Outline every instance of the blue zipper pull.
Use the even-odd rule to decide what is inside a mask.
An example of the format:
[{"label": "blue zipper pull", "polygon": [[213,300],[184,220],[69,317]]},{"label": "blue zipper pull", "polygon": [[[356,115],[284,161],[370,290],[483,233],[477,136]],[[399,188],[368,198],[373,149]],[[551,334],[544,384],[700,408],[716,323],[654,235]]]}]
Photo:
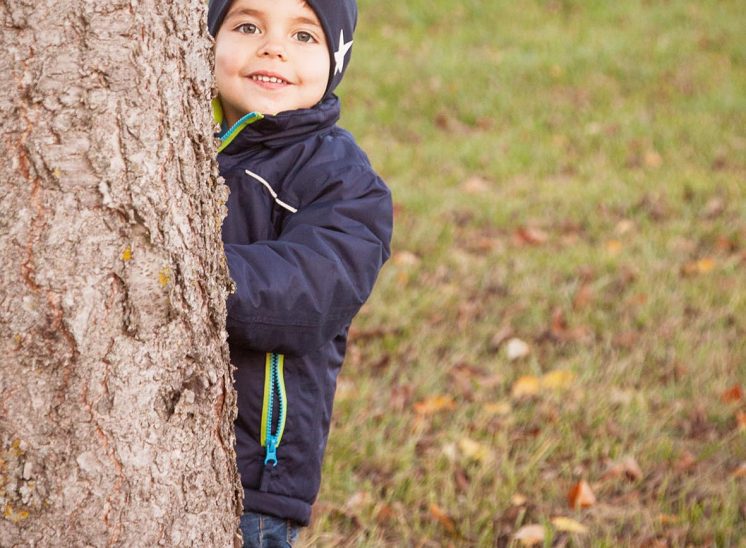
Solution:
[{"label": "blue zipper pull", "polygon": [[272,464],[272,466],[277,466],[277,455],[276,451],[277,447],[277,437],[273,435],[268,435],[266,442],[266,454],[264,463],[265,465]]}]

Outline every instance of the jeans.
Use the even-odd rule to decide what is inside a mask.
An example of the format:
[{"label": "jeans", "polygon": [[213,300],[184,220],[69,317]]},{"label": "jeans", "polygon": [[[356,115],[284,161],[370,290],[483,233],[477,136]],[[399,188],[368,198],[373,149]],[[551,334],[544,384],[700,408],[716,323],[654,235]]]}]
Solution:
[{"label": "jeans", "polygon": [[297,539],[300,527],[292,521],[262,514],[249,512],[242,514],[240,520],[240,529],[243,536],[243,548],[283,548],[292,547]]}]

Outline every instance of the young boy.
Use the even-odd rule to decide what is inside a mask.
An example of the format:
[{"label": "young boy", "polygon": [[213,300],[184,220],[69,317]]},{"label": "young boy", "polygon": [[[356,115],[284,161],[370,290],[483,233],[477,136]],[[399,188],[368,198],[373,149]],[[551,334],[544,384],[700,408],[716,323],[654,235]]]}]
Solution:
[{"label": "young boy", "polygon": [[219,96],[213,105],[222,128],[218,159],[220,171],[231,191],[223,231],[224,248],[236,290],[228,299],[227,329],[238,397],[238,417],[235,424],[237,460],[244,492],[244,514],[240,522],[246,546],[291,545],[299,526],[307,525],[319,488],[322,459],[329,430],[336,379],[343,361],[350,322],[368,297],[381,266],[388,257],[392,226],[392,207],[390,193],[350,134],[336,126],[341,106],[333,93],[349,63],[357,14],[355,0],[209,0],[208,27],[215,40],[215,76]]}]

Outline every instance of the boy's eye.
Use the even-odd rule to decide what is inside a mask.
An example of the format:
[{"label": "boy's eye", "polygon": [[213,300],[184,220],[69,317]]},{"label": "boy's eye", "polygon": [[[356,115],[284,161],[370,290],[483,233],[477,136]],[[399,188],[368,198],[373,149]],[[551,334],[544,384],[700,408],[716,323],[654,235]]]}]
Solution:
[{"label": "boy's eye", "polygon": [[258,33],[258,27],[255,25],[251,23],[246,23],[239,25],[236,29],[238,32],[246,34],[254,34]]},{"label": "boy's eye", "polygon": [[301,42],[308,43],[315,43],[316,41],[314,37],[309,33],[305,31],[300,31],[295,34],[296,39]]}]

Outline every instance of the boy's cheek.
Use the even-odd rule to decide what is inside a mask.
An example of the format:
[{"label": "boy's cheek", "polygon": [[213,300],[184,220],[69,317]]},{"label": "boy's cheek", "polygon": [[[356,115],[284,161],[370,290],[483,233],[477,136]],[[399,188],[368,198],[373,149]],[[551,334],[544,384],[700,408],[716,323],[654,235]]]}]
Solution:
[{"label": "boy's cheek", "polygon": [[240,48],[230,42],[230,40],[220,40],[216,43],[215,50],[215,56],[216,68],[221,68],[226,71],[233,70],[240,64],[238,61],[240,56],[236,53],[240,52]]},{"label": "boy's cheek", "polygon": [[219,55],[216,51],[215,64],[215,77],[229,77],[240,73],[240,64],[236,62],[235,56],[221,54]]}]

